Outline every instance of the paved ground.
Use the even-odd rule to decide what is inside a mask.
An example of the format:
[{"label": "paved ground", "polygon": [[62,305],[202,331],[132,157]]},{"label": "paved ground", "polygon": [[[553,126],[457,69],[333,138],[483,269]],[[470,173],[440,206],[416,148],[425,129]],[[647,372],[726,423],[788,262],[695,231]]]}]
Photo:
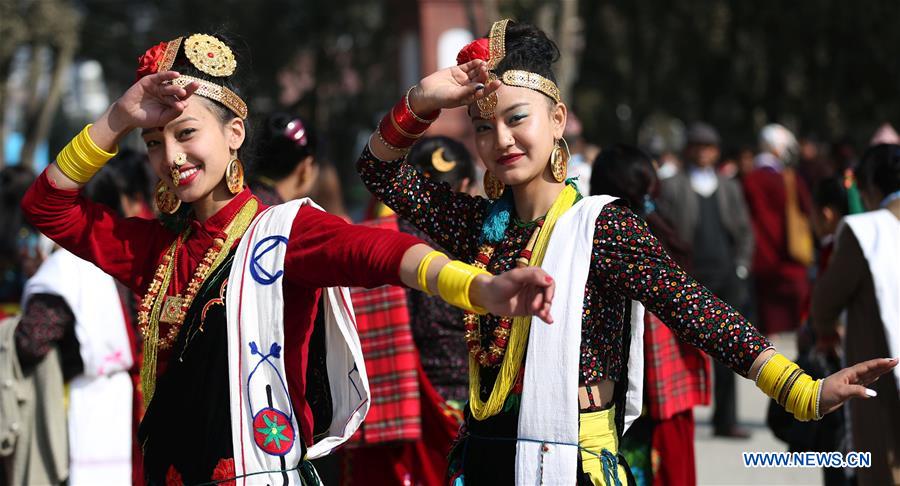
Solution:
[{"label": "paved ground", "polygon": [[[740,454],[745,451],[786,451],[786,445],[774,437],[765,424],[765,415],[769,400],[755,386],[752,381],[738,378],[737,396],[738,402],[738,417],[741,424],[751,430],[753,435],[749,440],[732,440],[713,437],[711,423],[712,409],[708,407],[701,407],[694,409],[697,428],[695,440],[697,460],[698,483],[702,485],[822,485],[822,470],[801,468],[744,468]],[[775,345],[789,357],[794,355],[795,343],[792,338],[785,337],[775,340]]]}]

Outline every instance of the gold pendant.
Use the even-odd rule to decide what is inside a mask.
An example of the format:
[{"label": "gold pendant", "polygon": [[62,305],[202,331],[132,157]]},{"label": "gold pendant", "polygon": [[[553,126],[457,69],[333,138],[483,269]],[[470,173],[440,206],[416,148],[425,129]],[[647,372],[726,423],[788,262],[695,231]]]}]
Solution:
[{"label": "gold pendant", "polygon": [[185,299],[179,296],[166,296],[160,315],[159,322],[170,324],[180,324],[181,309]]}]

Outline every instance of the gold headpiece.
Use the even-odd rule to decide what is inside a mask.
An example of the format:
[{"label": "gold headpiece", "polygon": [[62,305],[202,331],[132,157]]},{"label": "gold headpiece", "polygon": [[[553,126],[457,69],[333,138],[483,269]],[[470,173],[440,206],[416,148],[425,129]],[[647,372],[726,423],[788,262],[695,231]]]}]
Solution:
[{"label": "gold headpiece", "polygon": [[199,83],[199,88],[194,93],[219,102],[228,108],[235,114],[242,119],[246,119],[248,113],[248,109],[246,104],[239,96],[229,89],[225,87],[205,80],[190,76],[182,75],[172,81],[172,83],[183,88],[192,82]]},{"label": "gold headpiece", "polygon": [[234,73],[237,63],[230,48],[220,40],[212,36],[203,34],[193,34],[185,40],[185,53],[192,65],[202,72],[215,77],[227,77]]},{"label": "gold headpiece", "polygon": [[538,91],[546,95],[552,99],[557,103],[561,101],[560,91],[557,85],[552,81],[536,73],[522,70],[511,70],[504,72],[502,78],[502,82],[507,85],[512,86],[523,87]]},{"label": "gold headpiece", "polygon": [[[556,102],[560,102],[561,98],[560,91],[556,83],[536,73],[522,70],[509,70],[504,73],[501,80],[505,85],[528,88],[540,92],[551,98]],[[506,29],[510,21],[508,18],[493,23],[488,41],[489,58],[487,59],[488,69],[492,71],[496,69],[505,56],[505,37]],[[498,102],[498,97],[496,92],[475,101],[482,119],[492,119]],[[488,76],[488,84],[498,78],[494,72],[490,72]]]},{"label": "gold headpiece", "polygon": [[[215,37],[204,34],[193,34],[187,38],[179,37],[168,42],[163,55],[157,65],[157,72],[167,71],[172,69],[180,48],[184,46],[185,55],[192,66],[204,73],[216,77],[227,77],[234,73],[237,64],[232,51],[225,43]],[[194,93],[219,102],[228,108],[240,118],[245,119],[248,115],[248,109],[246,104],[236,93],[225,87],[209,81],[186,75],[182,75],[171,82],[183,88],[192,82],[198,83],[200,88]]]}]

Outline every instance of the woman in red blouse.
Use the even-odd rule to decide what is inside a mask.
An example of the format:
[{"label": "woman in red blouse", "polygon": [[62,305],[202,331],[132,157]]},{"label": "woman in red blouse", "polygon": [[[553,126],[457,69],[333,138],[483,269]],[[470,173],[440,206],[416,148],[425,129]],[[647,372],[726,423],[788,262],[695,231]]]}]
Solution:
[{"label": "woman in red blouse", "polygon": [[[246,105],[241,98],[235,70],[239,65],[229,45],[216,37],[197,34],[156,45],[142,57],[137,82],[66,147],[30,188],[21,205],[29,221],[64,248],[93,263],[144,297],[139,318],[144,339],[143,390],[148,407],[140,432],[147,478],[153,484],[235,479],[229,407],[226,307],[227,278],[236,246],[251,220],[265,208],[243,185],[239,156],[246,137]],[[299,483],[314,477],[305,460],[305,448],[312,444],[315,424],[310,404],[324,398],[307,395],[307,354],[318,297],[323,287],[399,285],[440,290],[449,259],[438,255],[421,265],[430,249],[414,237],[390,231],[353,226],[308,204],[297,210],[288,238],[282,273],[266,274],[283,285],[285,387],[298,422],[302,464],[282,464],[281,471],[267,471],[274,478],[288,478],[287,470],[301,470]],[[174,212],[181,203],[188,209],[184,226],[174,231],[154,220],[121,217],[79,195],[80,188],[117,148],[118,141],[137,128],[146,144],[151,166],[161,180],[156,198],[162,212]],[[469,279],[462,300],[500,314],[536,314],[548,318],[554,282],[540,269],[523,269],[497,277],[479,275]],[[282,448],[284,427],[273,423],[271,430],[262,428],[267,454]],[[273,345],[268,356],[281,357],[282,347]]]}]

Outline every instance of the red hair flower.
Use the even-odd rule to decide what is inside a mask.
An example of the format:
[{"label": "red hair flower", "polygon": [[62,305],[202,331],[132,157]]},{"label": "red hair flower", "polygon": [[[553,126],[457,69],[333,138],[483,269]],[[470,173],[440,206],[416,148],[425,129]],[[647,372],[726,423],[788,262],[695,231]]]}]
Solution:
[{"label": "red hair flower", "polygon": [[211,479],[215,481],[220,485],[225,486],[234,486],[236,475],[234,465],[234,461],[231,457],[227,459],[220,459],[217,464],[213,472]]},{"label": "red hair flower", "polygon": [[156,73],[158,69],[159,63],[165,53],[167,46],[167,42],[162,42],[148,49],[139,59],[139,66],[136,72],[137,81],[145,76]]},{"label": "red hair flower", "polygon": [[476,59],[480,59],[488,62],[490,58],[489,41],[487,38],[480,38],[470,43],[461,49],[456,58],[457,65],[461,65]]}]

